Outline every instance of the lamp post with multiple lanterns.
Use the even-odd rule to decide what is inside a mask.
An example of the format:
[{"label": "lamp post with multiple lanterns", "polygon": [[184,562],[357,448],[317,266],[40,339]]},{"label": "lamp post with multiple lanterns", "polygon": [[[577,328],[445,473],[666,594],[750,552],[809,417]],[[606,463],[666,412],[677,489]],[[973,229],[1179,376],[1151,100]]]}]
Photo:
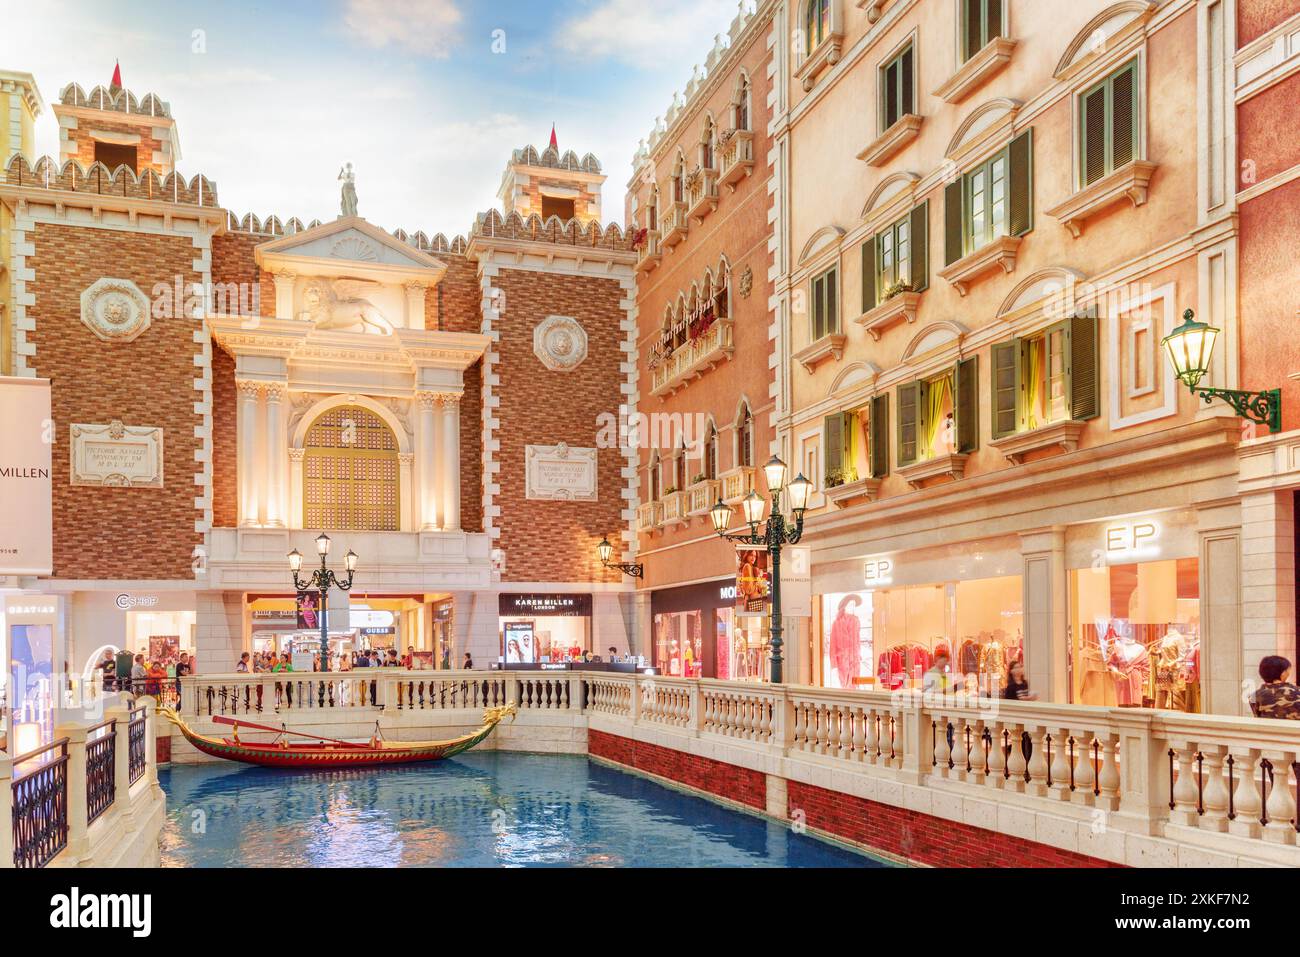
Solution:
[{"label": "lamp post with multiple lanterns", "polygon": [[[313,570],[309,578],[300,577],[303,556],[295,547],[287,556],[295,587],[299,591],[317,588],[319,595],[318,613],[320,621],[320,671],[329,672],[329,654],[327,612],[328,590],[332,585],[347,593],[351,588],[359,557],[349,548],[345,558],[347,574],[345,579],[341,579],[326,564],[331,542],[324,532],[315,539],[321,566]],[[324,685],[322,682],[320,693],[322,707],[324,696]]]},{"label": "lamp post with multiple lanterns", "polygon": [[1221,330],[1206,323],[1196,321],[1192,309],[1187,309],[1183,315],[1183,322],[1162,340],[1177,376],[1194,395],[1200,395],[1208,405],[1217,397],[1228,402],[1238,414],[1259,424],[1268,426],[1273,433],[1281,431],[1281,389],[1272,389],[1257,392],[1198,386],[1199,382],[1209,371],[1213,349]]},{"label": "lamp post with multiple lanterns", "polygon": [[[780,557],[783,546],[797,544],[802,535],[804,515],[813,484],[801,474],[786,486],[787,465],[778,457],[774,455],[763,468],[771,500],[771,508],[764,528],[760,533],[759,526],[764,523],[765,499],[752,489],[742,502],[744,517],[749,533],[728,533],[733,509],[720,498],[709,512],[715,530],[722,539],[765,549],[770,557],[771,591],[770,621],[771,641],[771,683],[783,683],[783,633],[781,605]],[[787,492],[793,525],[789,524],[781,510],[781,494]]]}]

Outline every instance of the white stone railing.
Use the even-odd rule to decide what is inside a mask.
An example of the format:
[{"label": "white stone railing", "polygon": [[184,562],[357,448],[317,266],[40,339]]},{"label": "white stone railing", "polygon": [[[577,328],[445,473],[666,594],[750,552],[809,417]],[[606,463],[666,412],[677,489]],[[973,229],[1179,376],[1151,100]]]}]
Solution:
[{"label": "white stone railing", "polygon": [[718,170],[709,168],[701,168],[687,191],[688,215],[701,220],[716,208],[718,203]]},{"label": "white stone railing", "polygon": [[733,185],[750,172],[754,166],[753,153],[753,132],[748,130],[734,130],[725,144],[721,147],[719,160],[720,180],[723,184]]},{"label": "white stone railing", "polygon": [[650,501],[639,504],[637,511],[637,531],[642,532],[650,531],[658,527],[661,522],[661,503],[657,501]]},{"label": "white stone railing", "polygon": [[718,317],[702,335],[679,346],[651,372],[651,394],[656,396],[673,392],[733,355],[734,351],[734,333],[732,320]]},{"label": "white stone railing", "polygon": [[656,230],[647,230],[643,241],[638,250],[637,268],[657,263],[662,257],[662,251],[660,239],[660,232]]},{"label": "white stone railing", "polygon": [[705,479],[689,487],[687,491],[688,495],[687,512],[691,515],[701,515],[707,513],[718,500],[720,491],[720,483],[715,479]]},{"label": "white stone railing", "polygon": [[1007,820],[1043,844],[1062,834],[1057,846],[1123,863],[1172,864],[1274,863],[1300,867],[1295,796],[1300,755],[1300,724],[1284,721],[915,694],[839,690],[588,672],[584,677],[589,729],[639,739],[815,785],[887,801],[893,794],[908,807],[970,807],[978,825],[1000,831]]},{"label": "white stone railing", "polygon": [[751,466],[738,466],[723,473],[720,477],[722,499],[729,504],[739,503],[749,492],[755,488],[756,470]]},{"label": "white stone railing", "polygon": [[682,201],[666,203],[660,218],[660,233],[662,245],[671,247],[682,241],[687,234],[689,223],[686,203]]},{"label": "white stone railing", "polygon": [[55,726],[53,744],[21,756],[0,752],[0,868],[29,867],[140,866],[158,863],[157,837],[164,821],[165,803],[157,779],[154,704],[152,697],[132,698],[112,694],[81,702],[82,720],[66,720]]}]

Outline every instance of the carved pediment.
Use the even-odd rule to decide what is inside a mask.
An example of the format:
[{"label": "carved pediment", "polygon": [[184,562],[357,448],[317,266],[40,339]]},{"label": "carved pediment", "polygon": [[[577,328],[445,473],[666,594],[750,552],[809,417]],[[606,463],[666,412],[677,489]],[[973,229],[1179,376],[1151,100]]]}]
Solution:
[{"label": "carved pediment", "polygon": [[378,281],[400,282],[420,279],[430,286],[445,272],[446,264],[357,217],[347,217],[261,244],[255,248],[255,258],[259,265],[268,271],[332,277],[357,276]]}]

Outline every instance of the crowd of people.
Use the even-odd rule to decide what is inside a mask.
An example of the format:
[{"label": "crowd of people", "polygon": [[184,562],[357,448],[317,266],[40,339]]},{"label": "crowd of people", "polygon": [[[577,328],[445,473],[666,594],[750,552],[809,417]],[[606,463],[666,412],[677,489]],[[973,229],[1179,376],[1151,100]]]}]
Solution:
[{"label": "crowd of people", "polygon": [[106,649],[97,669],[100,673],[102,689],[106,692],[120,691],[153,696],[166,704],[173,704],[180,699],[182,678],[195,673],[195,659],[186,652],[150,658],[142,653],[133,654],[125,649],[117,651]]}]

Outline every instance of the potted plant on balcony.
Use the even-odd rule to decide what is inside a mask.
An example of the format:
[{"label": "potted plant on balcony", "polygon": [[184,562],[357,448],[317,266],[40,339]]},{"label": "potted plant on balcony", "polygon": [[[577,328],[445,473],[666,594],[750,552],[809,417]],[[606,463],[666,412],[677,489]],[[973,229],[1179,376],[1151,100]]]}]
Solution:
[{"label": "potted plant on balcony", "polygon": [[708,480],[708,476],[704,473],[699,473],[692,478],[691,485],[693,486],[697,486],[702,484]]},{"label": "potted plant on balcony", "polygon": [[909,280],[900,280],[885,287],[882,292],[882,302],[891,299],[900,294],[913,291],[913,287]]},{"label": "potted plant on balcony", "polygon": [[858,477],[855,468],[840,468],[827,471],[825,478],[825,488],[828,490],[857,481]]}]

